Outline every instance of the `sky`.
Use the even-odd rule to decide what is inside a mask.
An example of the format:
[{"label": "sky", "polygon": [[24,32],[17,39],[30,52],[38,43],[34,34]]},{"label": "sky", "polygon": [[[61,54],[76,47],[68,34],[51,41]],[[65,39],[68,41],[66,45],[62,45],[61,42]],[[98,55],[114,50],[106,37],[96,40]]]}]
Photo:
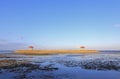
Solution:
[{"label": "sky", "polygon": [[31,44],[36,49],[79,49],[80,46],[85,46],[87,50],[88,49],[93,49],[106,50],[110,49],[111,50],[120,50],[120,0],[0,0],[0,50],[8,50],[27,49]]}]

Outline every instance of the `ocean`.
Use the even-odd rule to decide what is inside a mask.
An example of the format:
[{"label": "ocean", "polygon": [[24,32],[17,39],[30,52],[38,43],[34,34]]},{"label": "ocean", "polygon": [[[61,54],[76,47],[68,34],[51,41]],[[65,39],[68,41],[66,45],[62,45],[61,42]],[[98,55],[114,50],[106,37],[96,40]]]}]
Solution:
[{"label": "ocean", "polygon": [[5,53],[11,53],[15,51],[16,50],[0,50],[0,54]]}]

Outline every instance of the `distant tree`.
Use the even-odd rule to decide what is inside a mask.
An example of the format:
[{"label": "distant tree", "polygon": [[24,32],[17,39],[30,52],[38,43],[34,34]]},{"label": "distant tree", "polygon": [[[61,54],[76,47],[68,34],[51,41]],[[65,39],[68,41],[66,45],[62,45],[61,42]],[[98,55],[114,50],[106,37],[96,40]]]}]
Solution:
[{"label": "distant tree", "polygon": [[29,46],[29,49],[33,50],[34,47],[33,46]]},{"label": "distant tree", "polygon": [[80,49],[84,49],[86,47],[84,46],[80,46]]}]

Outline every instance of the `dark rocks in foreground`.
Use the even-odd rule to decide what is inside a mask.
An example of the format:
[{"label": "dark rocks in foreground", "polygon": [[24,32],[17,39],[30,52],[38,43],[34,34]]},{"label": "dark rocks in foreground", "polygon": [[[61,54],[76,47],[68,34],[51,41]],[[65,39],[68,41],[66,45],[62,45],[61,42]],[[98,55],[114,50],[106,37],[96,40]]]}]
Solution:
[{"label": "dark rocks in foreground", "polygon": [[10,60],[0,60],[0,69],[5,69],[18,68],[23,67],[21,68],[25,67],[29,69],[27,70],[36,70],[34,69],[43,70],[57,70],[59,68],[54,68],[50,65],[43,67],[41,67],[41,66],[37,64],[33,64],[29,62],[24,61]]},{"label": "dark rocks in foreground", "polygon": [[88,60],[84,61],[59,61],[58,63],[64,64],[65,66],[70,67],[80,67],[84,69],[95,70],[113,70],[120,71],[120,62],[118,61],[104,61],[104,62],[101,60]]},{"label": "dark rocks in foreground", "polygon": [[9,56],[3,55],[0,54],[0,58],[11,58]]},{"label": "dark rocks in foreground", "polygon": [[50,71],[57,70],[59,69],[52,66],[53,65],[49,65],[42,67],[41,65],[37,64],[33,64],[29,62],[24,61],[10,60],[0,60],[0,71],[1,75],[3,72],[8,73],[6,72],[10,73],[11,72],[16,74],[17,75],[13,77],[16,79],[30,79],[30,77],[27,77],[27,73],[28,74],[34,71]]},{"label": "dark rocks in foreground", "polygon": [[114,70],[119,71],[120,70],[120,66],[118,62],[119,61],[103,61],[105,62],[99,61],[94,61],[96,60],[89,62],[81,62],[81,66],[80,64],[81,68],[95,70],[93,69],[100,70]]}]

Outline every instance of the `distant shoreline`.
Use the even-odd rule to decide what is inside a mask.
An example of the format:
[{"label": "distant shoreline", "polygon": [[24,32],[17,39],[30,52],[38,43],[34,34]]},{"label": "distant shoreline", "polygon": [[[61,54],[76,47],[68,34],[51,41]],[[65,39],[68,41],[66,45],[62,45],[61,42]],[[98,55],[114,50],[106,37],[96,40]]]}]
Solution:
[{"label": "distant shoreline", "polygon": [[33,55],[37,54],[36,55],[38,54],[39,55],[45,55],[49,54],[47,55],[52,54],[91,54],[98,53],[98,51],[96,50],[17,50],[13,53],[20,54],[24,54]]}]

